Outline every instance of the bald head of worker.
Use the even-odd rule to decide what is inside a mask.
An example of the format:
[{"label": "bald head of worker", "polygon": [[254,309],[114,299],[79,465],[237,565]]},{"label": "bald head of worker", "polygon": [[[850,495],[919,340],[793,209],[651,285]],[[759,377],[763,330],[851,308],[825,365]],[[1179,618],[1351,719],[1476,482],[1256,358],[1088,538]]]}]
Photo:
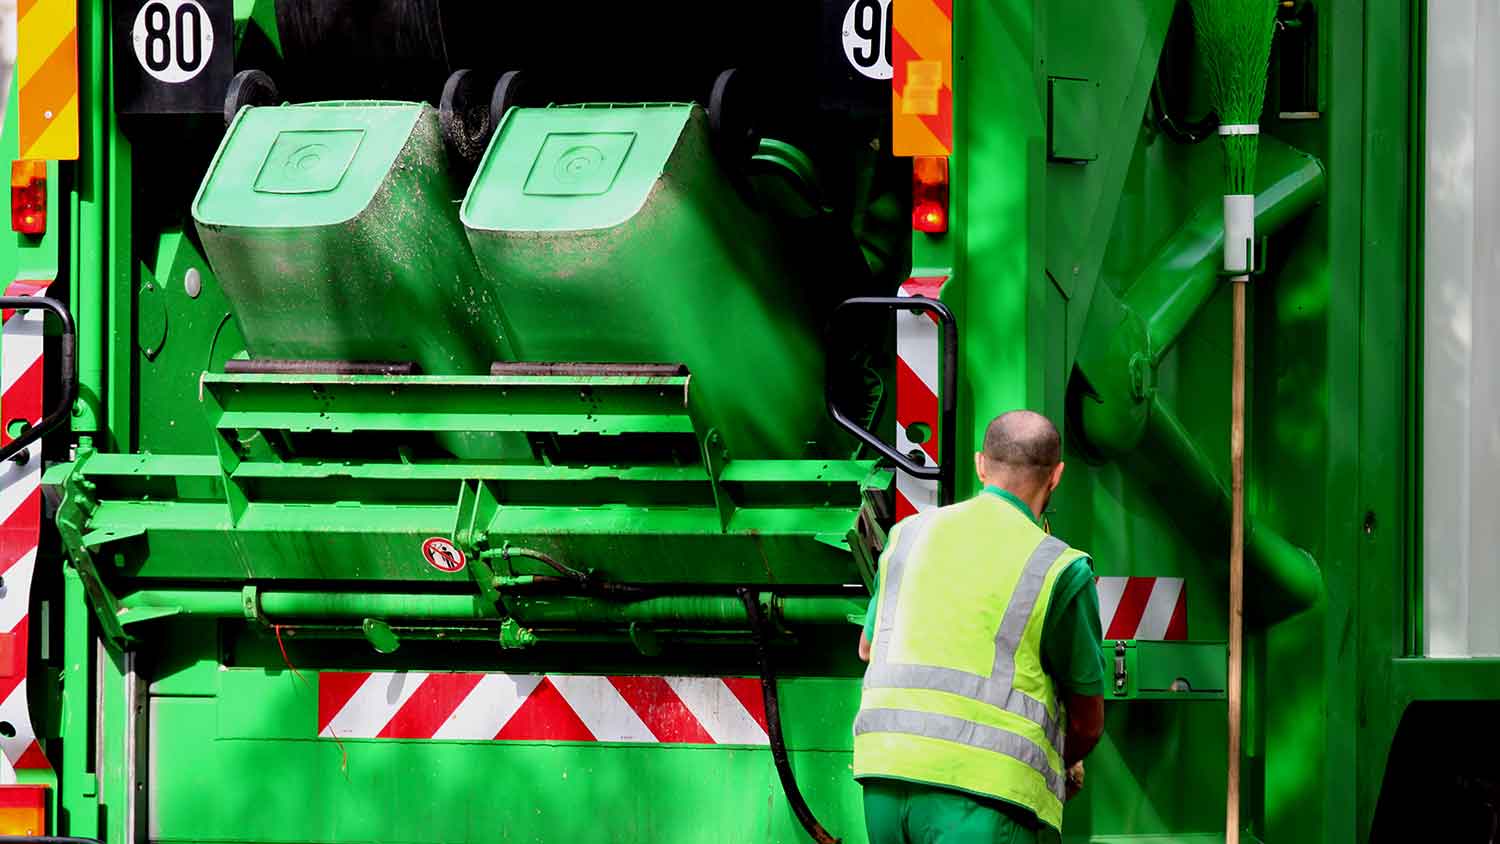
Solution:
[{"label": "bald head of worker", "polygon": [[1027,503],[1038,517],[1042,514],[1062,476],[1064,465],[1061,459],[1061,438],[1055,426],[1047,417],[1029,410],[1017,410],[1002,414],[991,421],[985,432],[982,450],[975,454],[977,475],[983,484],[1007,490]]}]

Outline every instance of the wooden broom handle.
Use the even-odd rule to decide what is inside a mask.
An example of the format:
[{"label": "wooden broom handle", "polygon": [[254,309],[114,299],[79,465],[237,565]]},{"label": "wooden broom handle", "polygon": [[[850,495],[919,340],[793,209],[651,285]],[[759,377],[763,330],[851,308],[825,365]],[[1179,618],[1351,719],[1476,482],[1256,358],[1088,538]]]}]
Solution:
[{"label": "wooden broom handle", "polygon": [[1236,278],[1233,282],[1233,357],[1231,435],[1231,518],[1229,592],[1228,675],[1227,691],[1228,705],[1228,755],[1226,829],[1226,844],[1239,844],[1241,709],[1242,678],[1241,671],[1243,612],[1244,476],[1246,334],[1246,292],[1248,278]]}]

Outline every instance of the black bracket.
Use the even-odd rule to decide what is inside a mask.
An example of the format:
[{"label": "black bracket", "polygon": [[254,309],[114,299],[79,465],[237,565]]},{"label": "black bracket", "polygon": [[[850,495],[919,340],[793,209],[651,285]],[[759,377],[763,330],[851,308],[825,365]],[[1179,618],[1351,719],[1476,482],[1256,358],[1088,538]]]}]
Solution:
[{"label": "black bracket", "polygon": [[0,309],[20,311],[42,309],[52,312],[62,324],[62,340],[60,358],[62,394],[53,409],[25,432],[0,449],[0,462],[11,459],[68,419],[78,395],[76,356],[76,331],[73,318],[66,306],[56,299],[36,296],[12,297],[0,297]]},{"label": "black bracket", "polygon": [[[939,481],[939,505],[953,504],[955,493],[956,407],[958,348],[958,334],[956,320],[949,308],[938,300],[920,296],[907,297],[856,297],[844,301],[833,309],[828,336],[831,342],[833,321],[847,311],[855,309],[877,309],[932,314],[939,324],[941,350],[939,400],[939,445],[942,456],[936,467],[919,463],[882,440],[842,412],[836,405],[832,367],[825,385],[825,397],[828,413],[835,423],[881,455],[891,460],[899,470],[912,477]],[[829,362],[835,357],[829,353]]]}]

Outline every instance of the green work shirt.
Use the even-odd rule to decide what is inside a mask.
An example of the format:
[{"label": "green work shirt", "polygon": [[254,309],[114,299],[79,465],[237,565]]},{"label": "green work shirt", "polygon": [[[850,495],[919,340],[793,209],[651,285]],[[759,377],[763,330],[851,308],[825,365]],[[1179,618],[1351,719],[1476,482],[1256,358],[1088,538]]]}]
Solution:
[{"label": "green work shirt", "polygon": [[[1069,693],[1085,696],[1103,696],[1105,686],[1105,667],[1100,650],[1102,632],[1097,589],[1093,588],[1094,572],[1089,558],[1081,557],[1072,563],[1057,577],[1043,627],[1041,646],[1044,669],[1057,685],[1059,696]],[[1010,492],[998,487],[987,486],[984,493],[997,495],[1017,508],[1035,523],[1040,523],[1027,504]],[[877,600],[871,598],[864,623],[864,636],[873,642]]]}]

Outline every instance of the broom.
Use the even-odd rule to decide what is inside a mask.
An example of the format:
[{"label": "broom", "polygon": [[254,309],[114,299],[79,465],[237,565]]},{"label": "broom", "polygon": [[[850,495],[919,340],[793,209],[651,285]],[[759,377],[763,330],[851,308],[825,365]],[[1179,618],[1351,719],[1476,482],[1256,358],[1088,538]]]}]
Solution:
[{"label": "broom", "polygon": [[1253,263],[1254,219],[1254,175],[1259,132],[1258,121],[1263,105],[1277,0],[1191,0],[1195,33],[1208,71],[1211,99],[1218,114],[1225,155],[1226,188],[1223,203],[1224,225],[1224,268],[1233,285],[1233,350],[1231,430],[1231,494],[1232,504],[1230,550],[1228,686],[1228,754],[1226,844],[1239,843],[1241,676],[1243,625],[1244,418],[1246,291]]}]

